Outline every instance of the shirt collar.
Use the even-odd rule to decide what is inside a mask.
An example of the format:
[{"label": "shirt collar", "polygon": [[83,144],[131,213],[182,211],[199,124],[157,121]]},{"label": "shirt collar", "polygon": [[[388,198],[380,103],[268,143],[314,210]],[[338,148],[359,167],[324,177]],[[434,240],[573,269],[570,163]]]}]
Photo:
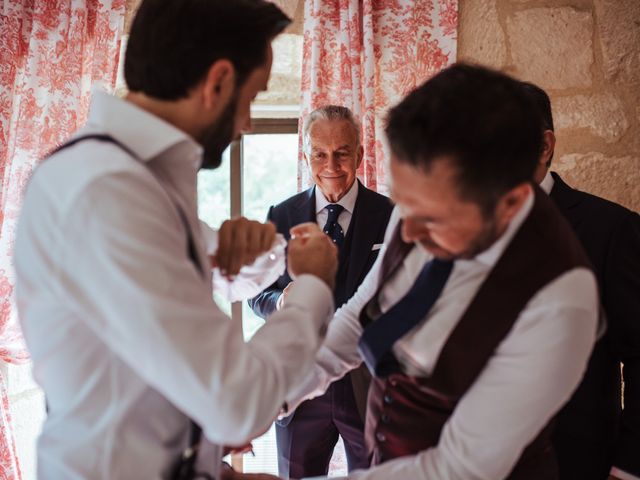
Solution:
[{"label": "shirt collar", "polygon": [[[351,214],[353,214],[358,193],[358,188],[359,181],[356,179],[347,193],[336,203],[340,205]],[[327,205],[332,204],[326,198],[319,188],[316,186],[315,190],[316,210],[316,214],[322,211]]]},{"label": "shirt collar", "polygon": [[493,245],[486,250],[475,256],[471,261],[478,261],[490,267],[496,264],[515,234],[524,222],[533,207],[534,201],[534,194],[532,192],[525,201],[520,210],[514,217],[501,237],[496,240]]},{"label": "shirt collar", "polygon": [[555,182],[552,176],[550,171],[548,170],[544,178],[540,184],[540,186],[544,192],[548,195],[549,195],[553,187]]},{"label": "shirt collar", "polygon": [[140,108],[132,103],[101,91],[94,91],[87,123],[88,127],[107,133],[120,141],[137,155],[142,161],[149,161],[176,145],[180,145],[192,154],[199,167],[202,160],[202,148],[191,136],[160,118]]}]

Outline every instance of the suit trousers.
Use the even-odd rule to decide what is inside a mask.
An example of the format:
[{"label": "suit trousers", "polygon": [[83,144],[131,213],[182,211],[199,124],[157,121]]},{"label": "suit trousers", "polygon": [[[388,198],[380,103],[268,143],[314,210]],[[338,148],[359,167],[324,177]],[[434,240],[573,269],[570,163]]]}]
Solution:
[{"label": "suit trousers", "polygon": [[364,423],[359,414],[353,393],[352,381],[348,375],[332,384],[324,395],[302,403],[293,414],[293,418],[276,422],[276,436],[278,451],[278,460],[279,476],[285,479],[296,479],[315,476],[327,475],[331,457],[339,436],[343,438],[349,471],[360,468],[368,468],[370,464],[364,440]]}]

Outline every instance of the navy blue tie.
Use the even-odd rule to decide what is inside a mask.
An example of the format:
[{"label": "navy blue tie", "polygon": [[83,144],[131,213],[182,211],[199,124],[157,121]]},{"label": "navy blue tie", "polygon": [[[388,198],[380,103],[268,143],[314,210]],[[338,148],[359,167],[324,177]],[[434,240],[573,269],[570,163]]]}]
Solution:
[{"label": "navy blue tie", "polygon": [[399,365],[392,351],[394,343],[401,338],[423,320],[440,295],[448,279],[453,267],[453,261],[436,259],[432,260],[425,265],[408,293],[390,309],[366,327],[359,341],[359,351],[372,375],[383,377],[399,371]]},{"label": "navy blue tie", "polygon": [[342,247],[344,240],[344,233],[342,228],[338,222],[338,218],[340,214],[345,208],[339,204],[330,204],[325,207],[328,212],[328,218],[323,230],[333,241],[339,249]]}]

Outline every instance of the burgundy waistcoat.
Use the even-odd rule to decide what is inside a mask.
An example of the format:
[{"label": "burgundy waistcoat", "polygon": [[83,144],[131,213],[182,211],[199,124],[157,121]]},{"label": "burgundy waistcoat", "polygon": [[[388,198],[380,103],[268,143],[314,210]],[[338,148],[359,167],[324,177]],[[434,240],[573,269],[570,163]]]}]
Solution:
[{"label": "burgundy waistcoat", "polygon": [[[405,455],[412,455],[437,445],[443,427],[454,411],[458,402],[480,374],[501,342],[509,333],[520,313],[532,297],[545,286],[564,273],[577,267],[588,267],[588,260],[572,231],[545,193],[536,187],[534,204],[530,213],[478,291],[443,347],[430,377],[413,377],[403,374],[394,374],[386,378],[374,378],[369,391],[365,431],[365,439],[374,465]],[[508,478],[522,480],[557,479],[557,468],[550,438],[552,427],[551,421],[524,451]],[[364,327],[371,321],[367,312],[378,310],[376,294],[359,318]],[[389,278],[383,261],[382,278]],[[391,254],[391,244],[387,253]]]}]

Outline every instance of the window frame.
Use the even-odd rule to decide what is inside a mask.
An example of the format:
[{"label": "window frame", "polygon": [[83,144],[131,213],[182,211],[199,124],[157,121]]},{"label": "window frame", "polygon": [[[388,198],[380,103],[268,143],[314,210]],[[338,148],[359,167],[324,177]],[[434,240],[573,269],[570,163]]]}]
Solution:
[{"label": "window frame", "polygon": [[[230,144],[230,208],[231,218],[236,218],[242,215],[243,209],[244,177],[243,173],[244,161],[243,140],[242,136]],[[252,130],[247,134],[254,135],[285,134],[298,134],[298,118],[256,118],[252,120]],[[242,324],[243,318],[242,306],[243,302],[239,301],[231,303],[231,315],[232,321]],[[243,454],[231,455],[232,467],[238,472],[244,472]]]},{"label": "window frame", "polygon": [[[242,215],[243,209],[244,180],[243,171],[244,163],[243,140],[242,137],[232,143],[230,147],[230,210],[231,218],[236,218]],[[298,134],[299,118],[271,118],[252,118],[252,130],[247,134],[252,135],[287,134]],[[242,322],[243,318],[242,311],[242,302],[233,302],[231,305],[231,317],[233,321]]]}]

